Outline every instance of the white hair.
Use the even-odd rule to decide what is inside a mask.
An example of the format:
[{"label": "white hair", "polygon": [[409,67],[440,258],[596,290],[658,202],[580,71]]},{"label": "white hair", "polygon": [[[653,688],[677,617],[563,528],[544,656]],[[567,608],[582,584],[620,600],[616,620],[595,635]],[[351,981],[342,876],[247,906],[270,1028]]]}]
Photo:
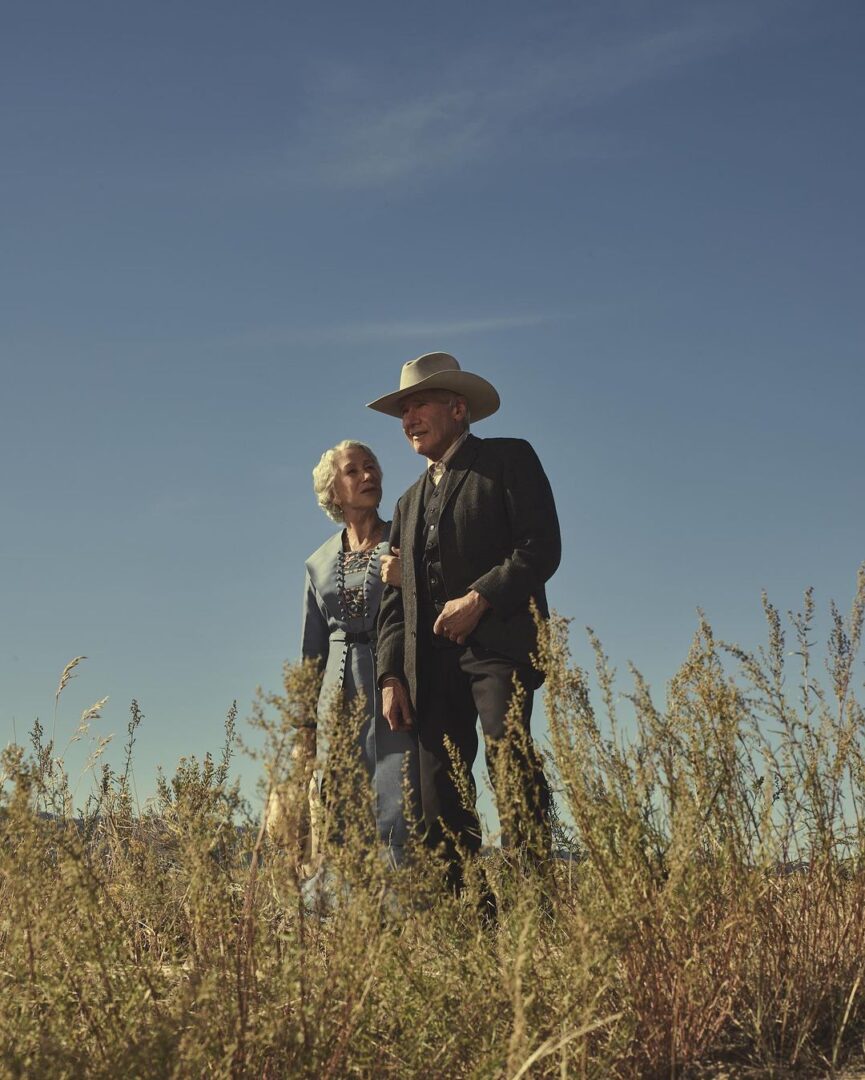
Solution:
[{"label": "white hair", "polygon": [[352,449],[358,449],[370,456],[381,474],[381,466],[374,452],[364,443],[354,440],[344,440],[323,453],[318,463],[312,471],[314,490],[319,506],[334,522],[341,523],[345,520],[341,508],[336,504],[334,490],[334,481],[337,469],[336,458],[338,453]]}]

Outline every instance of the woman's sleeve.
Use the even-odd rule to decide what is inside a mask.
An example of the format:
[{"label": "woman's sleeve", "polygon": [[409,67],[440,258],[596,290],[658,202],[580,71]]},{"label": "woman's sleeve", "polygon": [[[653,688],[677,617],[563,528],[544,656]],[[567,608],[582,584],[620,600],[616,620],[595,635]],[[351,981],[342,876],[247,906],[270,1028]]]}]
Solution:
[{"label": "woman's sleeve", "polygon": [[303,659],[313,659],[327,660],[329,648],[329,628],[325,606],[313,584],[308,570],[306,571],[301,639],[301,655]]},{"label": "woman's sleeve", "polygon": [[[402,588],[385,586],[382,594],[377,621],[377,643],[376,647],[377,677],[379,684],[386,675],[394,675],[404,679],[404,659],[405,619]],[[390,535],[390,544],[395,547],[400,547],[400,507],[399,502],[395,508]]]}]

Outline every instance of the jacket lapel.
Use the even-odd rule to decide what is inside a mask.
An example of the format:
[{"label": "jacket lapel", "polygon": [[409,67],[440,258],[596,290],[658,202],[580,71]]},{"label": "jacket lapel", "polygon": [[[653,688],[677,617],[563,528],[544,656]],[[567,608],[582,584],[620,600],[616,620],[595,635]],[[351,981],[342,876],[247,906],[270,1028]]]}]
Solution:
[{"label": "jacket lapel", "polygon": [[342,529],[326,541],[306,562],[306,566],[313,584],[326,603],[328,607],[334,614],[338,613],[336,562],[338,555],[342,548]]},{"label": "jacket lapel", "polygon": [[481,440],[475,436],[469,434],[448,465],[441,481],[444,487],[441,510],[443,511],[463,483],[480,449]]},{"label": "jacket lapel", "polygon": [[425,472],[408,491],[405,500],[405,509],[403,519],[400,524],[400,543],[401,557],[409,554],[413,555],[417,548],[418,531],[420,526],[422,494],[426,476]]},{"label": "jacket lapel", "polygon": [[382,538],[368,562],[364,580],[364,594],[367,611],[374,611],[376,606],[373,602],[373,592],[379,588],[380,578],[381,557],[390,553],[390,531],[391,523],[387,521]]}]

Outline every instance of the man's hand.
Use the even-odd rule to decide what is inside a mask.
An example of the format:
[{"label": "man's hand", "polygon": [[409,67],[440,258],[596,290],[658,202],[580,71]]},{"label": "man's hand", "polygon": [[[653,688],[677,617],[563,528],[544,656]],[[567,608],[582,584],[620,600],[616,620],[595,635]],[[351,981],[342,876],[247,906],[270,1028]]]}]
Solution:
[{"label": "man's hand", "polygon": [[380,574],[381,578],[384,583],[393,587],[400,588],[402,584],[401,566],[399,558],[400,549],[392,546],[391,550],[393,554],[382,556],[380,562]]},{"label": "man's hand", "polygon": [[407,690],[401,680],[395,677],[386,678],[381,688],[383,715],[392,731],[399,732],[413,730],[413,720],[411,706]]},{"label": "man's hand", "polygon": [[433,629],[433,633],[447,638],[459,644],[463,644],[468,636],[473,632],[485,611],[492,605],[479,594],[473,590],[459,598],[447,601],[435,622]]}]

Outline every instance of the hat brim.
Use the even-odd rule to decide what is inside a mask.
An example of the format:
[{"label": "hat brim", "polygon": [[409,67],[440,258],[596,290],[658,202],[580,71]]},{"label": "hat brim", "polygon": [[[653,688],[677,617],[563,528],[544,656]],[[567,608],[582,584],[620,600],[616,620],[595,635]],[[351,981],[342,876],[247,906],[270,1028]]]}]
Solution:
[{"label": "hat brim", "polygon": [[401,403],[404,398],[424,390],[439,389],[448,390],[465,398],[468,404],[472,422],[484,419],[496,412],[500,406],[500,399],[497,391],[488,381],[472,373],[460,370],[449,370],[436,373],[410,386],[379,398],[369,403],[367,407],[393,417],[400,418],[402,414]]}]

